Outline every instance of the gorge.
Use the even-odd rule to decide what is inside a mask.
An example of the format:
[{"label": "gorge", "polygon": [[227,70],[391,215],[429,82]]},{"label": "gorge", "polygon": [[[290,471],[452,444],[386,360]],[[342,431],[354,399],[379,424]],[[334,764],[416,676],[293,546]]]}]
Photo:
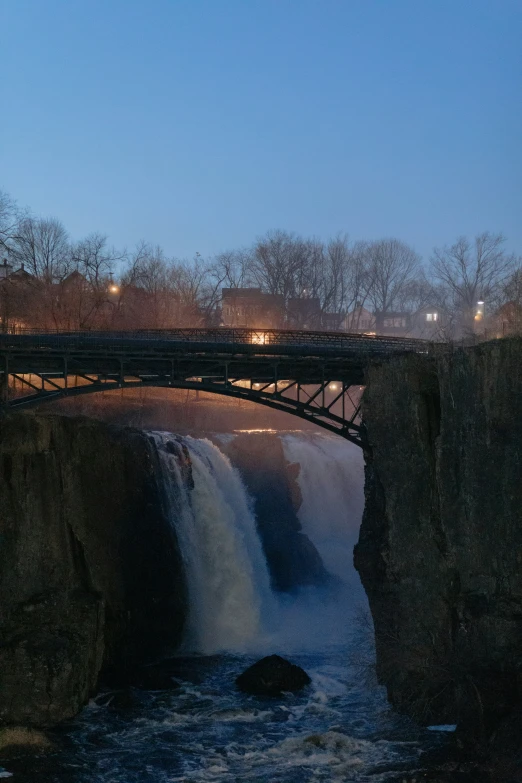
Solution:
[{"label": "gorge", "polygon": [[[153,736],[161,746],[161,731],[172,731],[171,742],[187,743],[187,722],[212,720],[224,730],[271,725],[276,743],[240,746],[238,735],[228,736],[219,760],[213,750],[225,740],[212,729],[196,764],[177,768],[175,780],[227,780],[248,768],[256,781],[268,779],[254,764],[280,774],[281,759],[291,751],[297,760],[285,780],[297,780],[303,768],[312,779],[367,780],[392,780],[393,770],[415,769],[418,750],[429,746],[428,734],[398,716],[378,718],[383,696],[352,682],[346,698],[338,651],[352,649],[355,606],[365,599],[350,563],[362,509],[362,451],[334,436],[293,432],[212,434],[210,440],[158,431],[146,432],[43,412],[36,415],[12,414],[1,419],[0,460],[2,519],[0,558],[0,719],[4,725],[51,727],[75,715],[101,684],[109,693],[135,682],[142,665],[176,654],[175,679],[190,669],[174,709],[140,694],[133,729],[142,744]],[[519,580],[520,541],[521,341],[505,340],[427,356],[397,357],[368,368],[364,413],[368,435],[364,517],[355,557],[375,623],[378,675],[394,705],[424,723],[460,723],[462,734],[483,747],[496,741],[520,703],[519,668],[522,598]],[[280,652],[299,657],[305,668],[312,666],[313,695],[275,707],[254,703],[245,704],[208,692],[222,688],[224,675],[263,653]],[[163,780],[159,761],[148,777],[134,777],[130,769],[83,771],[81,780]],[[77,724],[91,737],[93,721],[114,728],[115,715],[91,704]],[[336,650],[319,665],[316,650]],[[245,767],[248,752],[258,761]]]}]

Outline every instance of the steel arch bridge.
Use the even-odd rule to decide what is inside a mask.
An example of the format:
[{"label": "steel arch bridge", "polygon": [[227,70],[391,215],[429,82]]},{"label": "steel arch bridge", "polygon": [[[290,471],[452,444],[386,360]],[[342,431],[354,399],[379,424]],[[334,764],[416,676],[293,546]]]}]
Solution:
[{"label": "steel arch bridge", "polygon": [[217,328],[213,329],[184,329],[119,332],[29,332],[0,335],[0,385],[2,409],[15,408],[38,404],[60,398],[115,389],[150,386],[198,390],[244,399],[293,414],[338,434],[360,446],[364,446],[364,428],[360,419],[360,394],[353,396],[353,388],[363,386],[367,365],[392,355],[410,352],[427,353],[429,344],[421,340],[324,332]]}]

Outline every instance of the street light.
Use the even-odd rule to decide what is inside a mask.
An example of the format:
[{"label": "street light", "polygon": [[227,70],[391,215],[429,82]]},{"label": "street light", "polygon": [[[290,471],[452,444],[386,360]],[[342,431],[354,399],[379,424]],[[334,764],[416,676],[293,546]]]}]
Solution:
[{"label": "street light", "polygon": [[113,274],[111,271],[109,274],[109,279],[108,292],[111,294],[118,294],[120,290],[120,287],[114,282],[113,278]]}]

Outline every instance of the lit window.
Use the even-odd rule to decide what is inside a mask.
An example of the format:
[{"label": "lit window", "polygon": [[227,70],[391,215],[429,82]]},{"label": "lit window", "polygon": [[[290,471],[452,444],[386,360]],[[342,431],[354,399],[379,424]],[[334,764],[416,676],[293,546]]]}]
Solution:
[{"label": "lit window", "polygon": [[426,320],[429,322],[436,322],[438,319],[438,313],[427,313],[426,316]]}]

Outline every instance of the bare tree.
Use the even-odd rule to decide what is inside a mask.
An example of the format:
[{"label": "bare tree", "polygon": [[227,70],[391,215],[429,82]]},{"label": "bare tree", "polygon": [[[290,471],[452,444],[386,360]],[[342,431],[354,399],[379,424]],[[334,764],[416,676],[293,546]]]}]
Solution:
[{"label": "bare tree", "polygon": [[209,266],[209,273],[212,279],[216,281],[217,285],[232,288],[250,287],[253,283],[252,272],[253,255],[251,249],[241,249],[221,253],[216,256]]},{"label": "bare tree", "polygon": [[130,257],[127,269],[122,278],[122,298],[123,312],[129,325],[151,328],[162,328],[171,324],[171,310],[174,304],[171,298],[172,291],[169,281],[169,263],[161,247],[151,245],[145,242],[140,242]]},{"label": "bare tree", "polygon": [[15,202],[7,193],[0,191],[0,252],[4,251],[9,251],[11,245],[18,232],[18,226],[20,219],[20,214]]},{"label": "bare tree", "polygon": [[113,248],[108,248],[106,236],[94,233],[72,246],[70,253],[69,273],[55,285],[56,293],[55,297],[60,309],[59,317],[61,324],[66,328],[90,328],[94,326],[109,326],[114,319],[114,309],[117,305],[117,300],[110,291],[110,281],[117,262],[122,260],[124,256]]},{"label": "bare tree", "polygon": [[107,244],[107,237],[98,233],[93,233],[73,246],[71,252],[71,259],[74,269],[84,276],[93,290],[97,290],[101,287],[106,288],[107,279],[115,272],[116,264],[125,258],[125,252],[119,252]]},{"label": "bare tree", "polygon": [[367,267],[369,278],[368,298],[376,314],[388,312],[399,308],[407,288],[418,275],[420,270],[420,257],[411,247],[399,240],[391,238],[377,241],[370,243],[367,248]]},{"label": "bare tree", "polygon": [[[372,281],[370,271],[368,267],[368,245],[364,242],[357,242],[351,246],[347,236],[339,236],[327,243],[325,250],[322,307],[324,312],[331,312],[339,314],[339,323],[348,312],[353,311],[356,305],[360,307],[364,305],[368,296]],[[350,325],[357,329],[359,324],[355,322]]]},{"label": "bare tree", "polygon": [[151,328],[166,328],[195,326],[214,322],[213,315],[219,302],[221,279],[212,274],[208,264],[197,254],[193,261],[181,261],[166,258],[161,248],[141,243],[129,260],[128,267],[122,281],[123,312],[126,319],[135,325]]},{"label": "bare tree", "polygon": [[522,307],[522,258],[518,259],[516,268],[508,278],[502,290],[502,298],[504,302],[514,302],[517,306]]},{"label": "bare tree", "polygon": [[476,236],[472,243],[465,237],[460,237],[451,247],[435,248],[431,261],[431,276],[447,293],[447,299],[458,314],[464,331],[471,331],[478,301],[486,301],[486,306],[495,307],[498,303],[503,287],[515,266],[515,257],[504,250],[505,238],[500,234],[492,234],[485,232]]},{"label": "bare tree", "polygon": [[62,279],[71,269],[71,256],[67,233],[61,222],[53,218],[37,218],[25,217],[19,224],[15,240],[12,246],[12,255],[19,263],[24,264],[27,271],[45,283],[50,284],[57,282]]},{"label": "bare tree", "polygon": [[198,253],[192,261],[181,261],[173,265],[172,274],[178,294],[181,307],[181,312],[186,326],[216,326],[219,320],[222,279],[215,276],[213,263],[209,265]]},{"label": "bare tree", "polygon": [[253,249],[252,275],[256,283],[268,293],[282,295],[285,302],[290,298],[311,295],[307,287],[310,282],[309,277],[305,272],[309,263],[310,248],[306,241],[301,238],[283,231],[270,232],[256,242]]}]

